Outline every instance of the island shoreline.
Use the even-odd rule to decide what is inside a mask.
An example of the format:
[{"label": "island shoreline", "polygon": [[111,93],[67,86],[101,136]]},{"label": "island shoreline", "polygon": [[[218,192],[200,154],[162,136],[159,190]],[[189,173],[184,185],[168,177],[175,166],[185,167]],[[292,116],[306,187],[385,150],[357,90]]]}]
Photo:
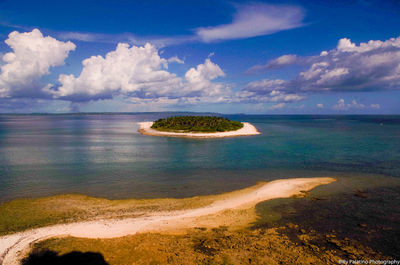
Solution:
[{"label": "island shoreline", "polygon": [[261,134],[253,124],[246,122],[242,122],[243,127],[235,131],[219,132],[211,132],[207,133],[197,132],[187,132],[183,133],[173,132],[159,131],[151,128],[154,122],[139,122],[139,126],[138,132],[144,135],[152,136],[171,137],[193,138],[198,139],[221,138],[233,137],[246,136],[252,136]]}]

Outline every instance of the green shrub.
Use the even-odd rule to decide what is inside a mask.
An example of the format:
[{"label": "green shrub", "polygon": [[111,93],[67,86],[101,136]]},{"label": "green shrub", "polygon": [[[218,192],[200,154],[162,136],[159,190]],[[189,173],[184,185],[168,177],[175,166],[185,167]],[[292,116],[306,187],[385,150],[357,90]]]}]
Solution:
[{"label": "green shrub", "polygon": [[222,117],[210,116],[177,116],[173,117],[169,117],[165,119],[160,119],[154,122],[151,128],[161,131],[184,132],[217,132],[234,131],[239,129],[243,127],[243,123],[236,121],[231,121],[227,119]]}]

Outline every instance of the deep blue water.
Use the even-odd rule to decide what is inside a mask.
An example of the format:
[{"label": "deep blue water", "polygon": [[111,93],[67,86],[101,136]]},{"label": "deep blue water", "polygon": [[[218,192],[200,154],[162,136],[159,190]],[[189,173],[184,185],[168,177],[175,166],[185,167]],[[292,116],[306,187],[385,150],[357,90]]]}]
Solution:
[{"label": "deep blue water", "polygon": [[144,136],[137,132],[139,121],[149,121],[172,115],[167,113],[148,113],[150,114],[42,115],[0,115],[0,202],[16,198],[45,196],[63,193],[80,193],[96,196],[112,198],[145,197],[182,197],[223,192],[251,185],[261,180],[268,180],[286,177],[296,177],[321,176],[350,173],[355,174],[379,174],[400,177],[400,116],[276,116],[224,115],[229,118],[253,123],[262,134],[258,136],[218,139],[205,139],[201,140]]}]

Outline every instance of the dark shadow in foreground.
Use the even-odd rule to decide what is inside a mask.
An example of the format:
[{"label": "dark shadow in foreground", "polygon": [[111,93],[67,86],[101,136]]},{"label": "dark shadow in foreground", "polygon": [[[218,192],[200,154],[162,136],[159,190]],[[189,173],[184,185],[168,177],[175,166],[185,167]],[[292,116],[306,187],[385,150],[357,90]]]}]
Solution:
[{"label": "dark shadow in foreground", "polygon": [[30,254],[27,258],[23,259],[21,265],[72,265],[70,264],[79,265],[109,265],[104,259],[103,255],[99,253],[91,252],[81,252],[75,251],[62,255],[58,255],[58,253],[53,251],[46,250],[42,251],[36,252]]}]

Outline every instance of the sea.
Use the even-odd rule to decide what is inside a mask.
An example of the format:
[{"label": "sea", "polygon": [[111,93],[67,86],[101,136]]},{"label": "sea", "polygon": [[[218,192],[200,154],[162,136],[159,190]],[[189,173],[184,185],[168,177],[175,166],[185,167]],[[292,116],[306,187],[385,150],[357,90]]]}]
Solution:
[{"label": "sea", "polygon": [[[112,199],[137,198],[158,198],[171,197],[178,198],[221,193],[247,187],[262,181],[300,177],[372,175],[400,178],[400,116],[386,115],[373,116],[367,115],[348,116],[344,115],[233,115],[161,112],[157,113],[115,113],[58,114],[0,115],[0,203],[19,198],[32,198],[62,194],[81,194]],[[239,121],[252,123],[262,133],[256,136],[216,139],[192,139],[146,136],[138,133],[139,122],[179,115],[216,115]]]}]

